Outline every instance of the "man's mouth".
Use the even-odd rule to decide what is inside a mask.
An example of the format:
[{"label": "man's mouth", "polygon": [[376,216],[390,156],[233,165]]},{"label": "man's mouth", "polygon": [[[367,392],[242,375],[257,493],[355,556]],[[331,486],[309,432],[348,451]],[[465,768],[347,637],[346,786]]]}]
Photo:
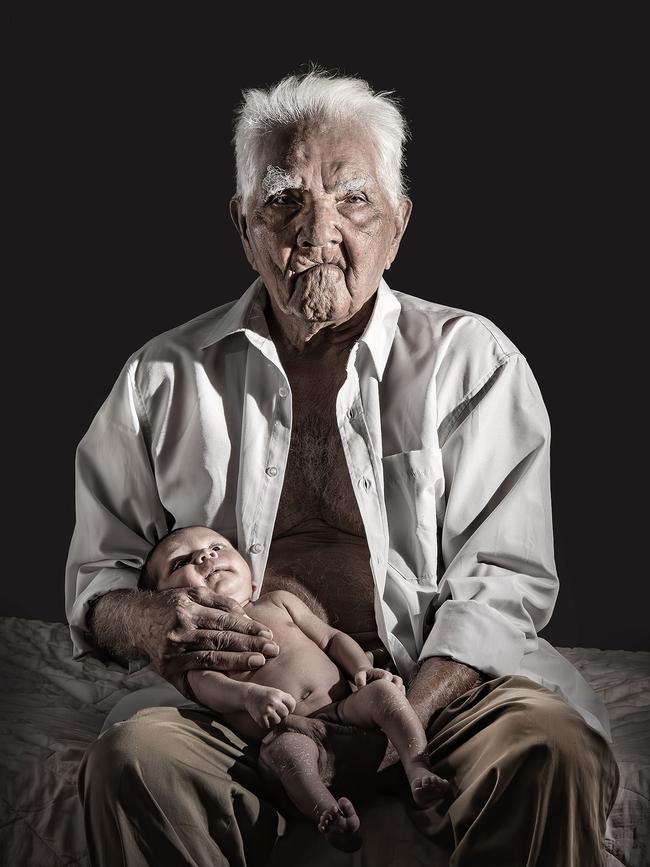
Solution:
[{"label": "man's mouth", "polygon": [[340,270],[345,271],[346,267],[346,263],[341,256],[337,256],[330,260],[327,259],[315,260],[303,254],[299,254],[291,261],[290,269],[295,277],[313,268],[319,267],[327,265],[337,266]]}]

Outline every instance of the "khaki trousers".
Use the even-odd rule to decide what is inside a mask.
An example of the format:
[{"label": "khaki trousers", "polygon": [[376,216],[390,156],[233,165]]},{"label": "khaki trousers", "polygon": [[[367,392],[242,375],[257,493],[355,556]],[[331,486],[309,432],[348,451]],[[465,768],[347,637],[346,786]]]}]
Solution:
[{"label": "khaki trousers", "polygon": [[471,689],[434,715],[428,732],[430,761],[435,772],[453,782],[454,794],[450,801],[417,811],[399,777],[391,793],[359,806],[364,846],[352,856],[334,850],[312,825],[295,820],[276,793],[268,789],[256,766],[253,750],[208,711],[197,706],[146,709],[109,729],[88,751],[80,768],[79,785],[91,862],[96,867],[116,865],[170,867],[256,867],[260,865],[341,865],[449,867],[533,867],[599,867],[604,864],[603,843],[606,820],[618,792],[619,771],[609,744],[559,696],[524,677],[504,675]]}]

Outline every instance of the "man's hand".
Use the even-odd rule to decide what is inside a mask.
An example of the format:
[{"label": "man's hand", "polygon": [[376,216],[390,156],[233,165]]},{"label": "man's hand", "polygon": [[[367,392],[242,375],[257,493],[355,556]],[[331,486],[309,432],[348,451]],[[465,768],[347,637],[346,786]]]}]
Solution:
[{"label": "man's hand", "polygon": [[265,729],[269,729],[278,724],[291,713],[295,711],[296,701],[290,694],[276,688],[251,683],[251,688],[247,694],[245,704],[245,709],[259,726]]},{"label": "man's hand", "polygon": [[186,683],[186,672],[191,669],[208,669],[222,671],[255,669],[265,664],[266,657],[278,656],[279,648],[272,640],[272,632],[262,624],[247,617],[238,603],[207,588],[194,587],[155,592],[133,591],[113,591],[104,595],[94,607],[90,624],[97,642],[115,655],[130,658],[140,655],[148,656],[155,670],[185,695],[191,696]]},{"label": "man's hand", "polygon": [[356,688],[360,689],[372,681],[381,680],[388,680],[394,683],[404,692],[405,688],[401,677],[397,675],[392,674],[388,671],[380,668],[368,667],[360,670],[355,674],[354,681]]}]

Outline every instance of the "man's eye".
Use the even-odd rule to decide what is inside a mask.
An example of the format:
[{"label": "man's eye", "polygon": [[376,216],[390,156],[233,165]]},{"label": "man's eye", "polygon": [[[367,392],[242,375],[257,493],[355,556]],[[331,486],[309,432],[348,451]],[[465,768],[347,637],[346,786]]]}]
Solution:
[{"label": "man's eye", "polygon": [[273,206],[279,206],[296,205],[297,203],[295,199],[291,196],[287,194],[278,194],[270,199],[268,203]]},{"label": "man's eye", "polygon": [[176,570],[186,564],[189,561],[186,559],[182,559],[175,562],[172,567],[172,572]]},{"label": "man's eye", "polygon": [[352,193],[347,196],[346,197],[345,201],[353,203],[362,203],[366,202],[365,197],[360,194],[356,193]]}]

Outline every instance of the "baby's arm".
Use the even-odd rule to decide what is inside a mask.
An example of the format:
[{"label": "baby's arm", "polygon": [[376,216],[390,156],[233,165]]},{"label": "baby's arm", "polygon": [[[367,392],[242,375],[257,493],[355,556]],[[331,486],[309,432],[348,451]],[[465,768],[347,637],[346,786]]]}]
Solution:
[{"label": "baby's arm", "polygon": [[250,682],[233,680],[221,672],[206,670],[193,670],[188,673],[188,680],[191,688],[199,702],[218,713],[226,714],[247,711],[254,721],[264,729],[269,729],[295,710],[296,702],[291,695],[279,689]]},{"label": "baby's arm", "polygon": [[295,595],[286,591],[276,591],[273,595],[275,603],[281,603],[288,612],[297,626],[329,656],[358,688],[374,680],[387,679],[403,688],[401,678],[383,669],[373,668],[361,646],[350,636],[330,626],[317,616]]}]

